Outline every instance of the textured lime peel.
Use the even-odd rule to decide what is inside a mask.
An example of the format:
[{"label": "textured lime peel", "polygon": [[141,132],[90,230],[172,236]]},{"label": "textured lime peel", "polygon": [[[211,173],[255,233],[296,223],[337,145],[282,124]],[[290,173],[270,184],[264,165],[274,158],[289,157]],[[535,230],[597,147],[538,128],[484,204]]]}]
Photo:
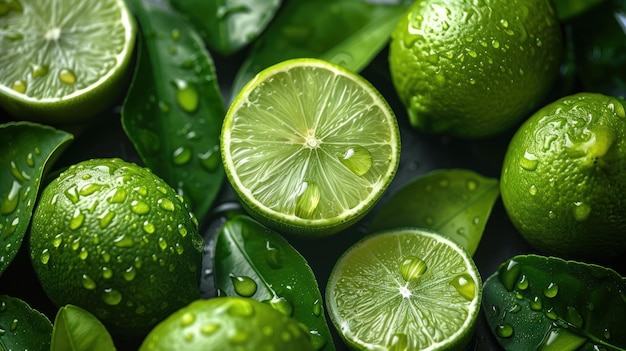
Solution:
[{"label": "textured lime peel", "polygon": [[386,101],[366,80],[350,71],[324,61],[309,59],[298,59],[283,62],[262,72],[245,87],[232,105],[225,119],[222,132],[222,155],[230,182],[251,212],[267,224],[292,233],[332,234],[362,217],[380,197],[394,176],[399,162],[400,138],[396,119]]}]

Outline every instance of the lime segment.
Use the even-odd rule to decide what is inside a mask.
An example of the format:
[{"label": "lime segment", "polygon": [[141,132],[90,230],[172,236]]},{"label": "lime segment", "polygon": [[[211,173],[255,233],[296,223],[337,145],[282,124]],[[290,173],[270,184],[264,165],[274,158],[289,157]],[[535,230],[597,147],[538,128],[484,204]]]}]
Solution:
[{"label": "lime segment", "polygon": [[224,121],[221,142],[223,159],[229,180],[246,206],[263,222],[291,233],[332,234],[363,216],[373,205],[391,182],[399,163],[400,140],[397,122],[392,111],[382,96],[366,80],[354,73],[338,66],[317,59],[294,59],[280,63],[263,71],[244,87],[231,106]]},{"label": "lime segment", "polygon": [[480,310],[482,281],[477,269],[469,254],[457,244],[438,234],[420,229],[397,229],[377,233],[364,238],[347,250],[337,262],[331,273],[326,292],[327,308],[332,321],[344,341],[357,349],[445,350],[462,349],[472,337],[475,323]]}]

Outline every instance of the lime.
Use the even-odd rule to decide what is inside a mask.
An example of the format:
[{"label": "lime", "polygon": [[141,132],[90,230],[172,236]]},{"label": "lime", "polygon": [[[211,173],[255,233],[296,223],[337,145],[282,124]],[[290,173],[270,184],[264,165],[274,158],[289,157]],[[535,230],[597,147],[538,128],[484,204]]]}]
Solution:
[{"label": "lime", "polygon": [[219,297],[205,300],[197,300],[177,311],[155,327],[144,340],[139,351],[228,350],[295,350],[302,351],[313,350],[308,329],[295,320],[276,310],[269,305],[253,299],[240,297]]},{"label": "lime", "polygon": [[475,0],[416,0],[399,22],[392,35],[389,52],[389,64],[393,83],[401,100],[407,108],[411,124],[420,131],[437,134],[444,133],[466,138],[475,138],[491,136],[513,127],[532,112],[546,95],[558,73],[563,49],[561,27],[550,0],[484,0],[478,6]]},{"label": "lime", "polygon": [[470,255],[456,243],[436,233],[416,228],[401,228],[369,235],[350,247],[337,261],[331,273],[326,290],[326,302],[331,320],[344,341],[355,349],[386,350],[460,350],[472,339],[476,321],[480,311],[482,280]]},{"label": "lime", "polygon": [[30,1],[8,0],[0,3],[0,83],[0,105],[16,118],[27,119],[56,124],[83,121],[87,120],[111,105],[123,90],[135,44],[136,26],[134,19],[124,0],[74,1],[67,0],[49,1]]},{"label": "lime", "polygon": [[545,253],[564,257],[606,259],[626,254],[626,203],[624,196],[626,189],[626,115],[623,99],[594,93],[580,93],[562,98],[540,109],[523,124],[512,138],[505,156],[501,177],[501,195],[504,206],[512,222],[521,234],[531,245]]},{"label": "lime", "polygon": [[70,167],[44,189],[33,216],[30,238],[30,253],[35,272],[45,292],[57,306],[72,304],[83,308],[98,317],[113,333],[130,335],[148,332],[151,327],[178,309],[199,297],[199,281],[202,258],[202,238],[198,235],[197,221],[181,197],[162,180],[145,168],[117,159],[94,159],[81,162]]},{"label": "lime", "polygon": [[260,221],[280,231],[296,234],[315,236],[328,235],[341,230],[364,216],[386,190],[398,167],[400,151],[400,136],[396,119],[388,104],[376,89],[362,77],[342,67],[317,59],[292,59],[272,66],[261,72],[242,89],[230,107],[225,118],[221,135],[221,148],[224,165],[230,183],[250,213]]}]

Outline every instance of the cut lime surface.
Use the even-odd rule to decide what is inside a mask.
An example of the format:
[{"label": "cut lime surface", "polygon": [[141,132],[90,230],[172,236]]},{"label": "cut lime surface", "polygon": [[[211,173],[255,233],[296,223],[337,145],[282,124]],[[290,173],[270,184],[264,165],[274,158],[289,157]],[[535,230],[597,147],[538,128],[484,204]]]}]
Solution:
[{"label": "cut lime surface", "polygon": [[327,310],[336,329],[347,344],[357,349],[382,350],[462,350],[472,337],[475,323],[480,311],[482,280],[470,255],[458,245],[439,234],[419,229],[408,228],[380,232],[366,237],[347,250],[337,262],[331,273],[326,292]]},{"label": "cut lime surface", "polygon": [[339,66],[315,59],[295,59],[282,62],[261,72],[243,88],[229,109],[223,125],[221,141],[222,156],[229,181],[251,214],[266,224],[279,230],[302,235],[330,235],[353,223],[367,213],[386,189],[397,170],[400,152],[400,139],[398,126],[394,114],[380,93],[362,77]]},{"label": "cut lime surface", "polygon": [[53,123],[72,122],[86,119],[112,104],[122,89],[128,66],[134,48],[136,27],[132,14],[123,0],[75,1],[64,0],[54,1],[28,1],[10,0],[0,7],[0,84],[0,102],[4,108],[17,118],[30,119]]}]

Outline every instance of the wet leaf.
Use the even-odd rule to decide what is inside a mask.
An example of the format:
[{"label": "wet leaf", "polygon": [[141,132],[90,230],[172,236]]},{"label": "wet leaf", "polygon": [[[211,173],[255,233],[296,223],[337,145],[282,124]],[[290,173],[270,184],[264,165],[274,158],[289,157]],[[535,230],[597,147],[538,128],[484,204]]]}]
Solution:
[{"label": "wet leaf", "polygon": [[71,134],[54,128],[31,122],[11,122],[0,125],[0,177],[0,248],[0,275],[4,272],[19,250],[30,221],[44,171],[73,139]]},{"label": "wet leaf", "polygon": [[360,0],[302,0],[287,2],[265,32],[255,44],[236,76],[232,87],[233,97],[252,78],[263,69],[287,59],[302,57],[320,58],[343,66],[357,73],[366,66],[387,43],[391,33],[408,4],[394,5],[371,4]]},{"label": "wet leaf", "polygon": [[508,350],[575,351],[617,350],[626,350],[626,334],[623,329],[626,324],[626,280],[614,271],[605,267],[557,258],[534,255],[520,255],[512,258],[503,263],[494,274],[487,279],[483,287],[483,306],[489,326],[501,346]]},{"label": "wet leaf", "polygon": [[282,236],[268,229],[249,217],[242,215],[237,215],[225,223],[218,235],[215,242],[214,271],[215,286],[222,295],[250,297],[265,302],[282,312],[301,322],[310,329],[314,347],[318,350],[335,350],[323,309],[323,300],[314,274],[306,261]]},{"label": "wet leaf", "polygon": [[210,48],[220,53],[227,55],[236,52],[258,37],[272,19],[282,3],[282,0],[169,0],[170,4],[190,21]]},{"label": "wet leaf", "polygon": [[58,310],[54,323],[52,332],[51,351],[107,351],[116,350],[112,339],[109,333],[103,324],[93,315],[89,312],[79,307],[71,305],[66,305]]},{"label": "wet leaf", "polygon": [[471,170],[459,169],[440,169],[421,176],[407,183],[386,201],[372,219],[369,229],[373,231],[403,227],[419,227],[426,228],[447,236],[465,248],[472,254],[476,251],[480,241],[493,206],[499,195],[499,183],[497,179],[484,177]]},{"label": "wet leaf", "polygon": [[50,349],[50,342],[52,331],[52,325],[48,318],[43,314],[33,309],[23,300],[5,295],[0,295],[0,350],[32,350],[41,351]]},{"label": "wet leaf", "polygon": [[225,110],[221,94],[218,86],[213,62],[200,37],[180,16],[161,2],[146,0],[130,0],[144,35],[140,37],[137,67],[130,90],[122,106],[122,123],[125,131],[137,150],[143,162],[156,174],[165,180],[185,198],[198,218],[202,218],[210,208],[220,188],[224,178],[219,149],[219,135]]}]

